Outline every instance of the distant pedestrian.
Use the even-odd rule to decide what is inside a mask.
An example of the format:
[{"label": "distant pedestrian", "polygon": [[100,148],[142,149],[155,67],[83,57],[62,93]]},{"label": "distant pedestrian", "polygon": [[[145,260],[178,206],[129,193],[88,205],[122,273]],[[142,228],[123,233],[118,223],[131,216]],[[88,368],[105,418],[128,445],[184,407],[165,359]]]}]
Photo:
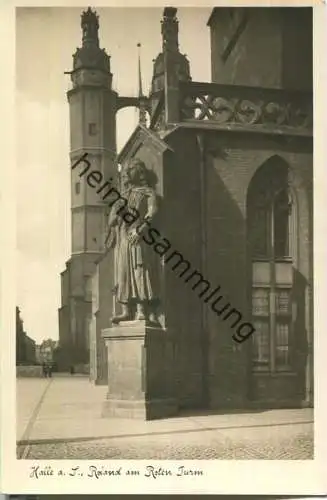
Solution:
[{"label": "distant pedestrian", "polygon": [[70,368],[70,374],[73,375],[74,375],[75,371],[73,364]]}]

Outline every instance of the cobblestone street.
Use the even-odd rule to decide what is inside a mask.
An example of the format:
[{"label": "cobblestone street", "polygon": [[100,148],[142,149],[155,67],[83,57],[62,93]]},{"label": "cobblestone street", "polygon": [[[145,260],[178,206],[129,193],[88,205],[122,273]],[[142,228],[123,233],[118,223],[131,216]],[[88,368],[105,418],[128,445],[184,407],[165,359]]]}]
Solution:
[{"label": "cobblestone street", "polygon": [[86,378],[57,377],[51,381],[18,379],[18,402],[19,414],[17,431],[18,435],[18,457],[28,459],[218,459],[265,459],[296,460],[313,459],[313,413],[312,409],[259,411],[251,413],[209,414],[187,415],[169,419],[148,422],[123,419],[101,419],[101,409],[106,389],[102,387],[93,387]]},{"label": "cobblestone street", "polygon": [[244,438],[233,430],[223,432],[219,431],[208,431],[204,430],[192,433],[167,434],[159,436],[143,436],[130,438],[108,439],[69,443],[60,443],[32,445],[27,458],[32,459],[168,459],[257,459],[305,460],[313,458],[312,427],[308,424],[295,429],[288,425],[285,433],[281,432],[281,427],[246,430]]}]

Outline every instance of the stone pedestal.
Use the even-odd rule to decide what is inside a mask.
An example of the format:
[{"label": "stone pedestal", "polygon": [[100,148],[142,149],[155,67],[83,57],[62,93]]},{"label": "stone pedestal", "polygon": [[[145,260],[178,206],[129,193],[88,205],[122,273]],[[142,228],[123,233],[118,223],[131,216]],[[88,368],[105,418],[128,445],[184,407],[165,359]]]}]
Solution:
[{"label": "stone pedestal", "polygon": [[140,321],[124,322],[101,331],[106,344],[108,360],[108,388],[107,399],[104,404],[103,411],[103,416],[108,417],[140,418],[147,420],[169,417],[177,413],[177,402],[174,389],[174,353],[172,337],[167,331],[159,327],[151,327]]}]

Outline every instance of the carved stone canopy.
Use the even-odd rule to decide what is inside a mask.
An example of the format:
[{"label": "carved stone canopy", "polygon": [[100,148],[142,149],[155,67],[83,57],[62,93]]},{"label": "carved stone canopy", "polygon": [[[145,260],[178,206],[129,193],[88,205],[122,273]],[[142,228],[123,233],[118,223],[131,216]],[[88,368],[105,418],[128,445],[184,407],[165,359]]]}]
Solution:
[{"label": "carved stone canopy", "polygon": [[161,22],[162,28],[161,33],[162,31],[162,37],[163,51],[166,50],[178,51],[178,21],[176,15],[177,9],[173,7],[165,7],[163,14],[163,18]]}]

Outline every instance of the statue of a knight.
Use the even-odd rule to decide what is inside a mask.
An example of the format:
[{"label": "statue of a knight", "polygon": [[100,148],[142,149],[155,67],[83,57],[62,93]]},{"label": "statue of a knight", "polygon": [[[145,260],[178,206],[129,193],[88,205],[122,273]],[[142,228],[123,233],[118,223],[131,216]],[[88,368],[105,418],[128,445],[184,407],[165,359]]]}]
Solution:
[{"label": "statue of a knight", "polygon": [[116,298],[122,308],[122,314],[113,317],[112,322],[117,325],[120,321],[139,320],[148,320],[152,323],[157,323],[156,308],[158,301],[158,275],[156,255],[153,249],[144,241],[142,236],[149,230],[149,224],[157,212],[157,196],[149,181],[149,172],[143,162],[138,159],[134,159],[126,165],[121,173],[121,188],[120,197],[112,206],[108,222],[109,236],[114,235],[111,239],[116,252],[115,257]]}]

